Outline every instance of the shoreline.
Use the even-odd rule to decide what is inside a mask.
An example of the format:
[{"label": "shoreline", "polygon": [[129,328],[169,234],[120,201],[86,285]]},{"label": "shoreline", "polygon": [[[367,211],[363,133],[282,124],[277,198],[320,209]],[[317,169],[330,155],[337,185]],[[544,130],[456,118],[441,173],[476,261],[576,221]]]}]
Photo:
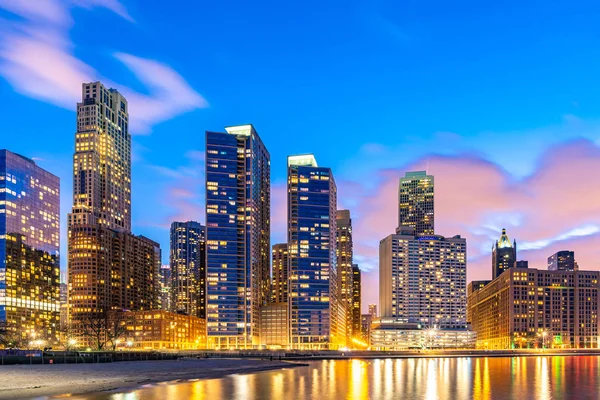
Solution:
[{"label": "shoreline", "polygon": [[33,399],[43,397],[74,395],[81,395],[98,392],[122,391],[150,384],[183,382],[190,380],[221,378],[233,374],[247,374],[265,371],[306,366],[306,364],[292,362],[249,359],[186,359],[182,360],[158,361],[139,361],[98,364],[13,365],[0,367],[0,374],[3,378],[0,382],[0,400],[19,399]]}]

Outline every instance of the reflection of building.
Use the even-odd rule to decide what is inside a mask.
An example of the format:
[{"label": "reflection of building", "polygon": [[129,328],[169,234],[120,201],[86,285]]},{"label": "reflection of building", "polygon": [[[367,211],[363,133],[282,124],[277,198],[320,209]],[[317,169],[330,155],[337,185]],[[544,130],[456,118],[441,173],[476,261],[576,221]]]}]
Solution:
[{"label": "reflection of building", "polygon": [[347,346],[354,335],[353,328],[353,292],[354,288],[353,283],[353,253],[352,222],[349,210],[336,210],[336,244],[337,266],[338,285],[339,295],[339,304],[344,310],[346,316],[345,323]]},{"label": "reflection of building", "polygon": [[353,276],[352,308],[351,312],[352,320],[352,337],[356,339],[362,340],[361,303],[362,305],[361,296],[361,271],[357,264],[353,264],[352,268]]},{"label": "reflection of building", "polygon": [[261,307],[260,312],[261,321],[260,319],[261,344],[270,347],[279,347],[283,348],[287,347],[289,343],[288,336],[288,303],[273,303],[268,305]]},{"label": "reflection of building", "polygon": [[501,236],[494,244],[492,250],[492,279],[496,278],[506,270],[515,266],[515,262],[517,261],[517,248],[516,239],[512,244],[510,241],[504,228]]},{"label": "reflection of building", "polygon": [[272,302],[277,303],[288,302],[288,252],[287,243],[283,243],[281,244],[274,244],[272,252],[272,258],[273,262],[272,267],[272,276],[273,274],[272,283]]},{"label": "reflection of building", "polygon": [[372,315],[370,314],[362,314],[361,317],[361,325],[362,341],[366,343],[370,343],[371,331],[371,327],[373,319]]},{"label": "reflection of building", "polygon": [[0,331],[4,330],[8,331],[8,337],[25,344],[31,339],[42,340],[51,343],[58,341],[60,297],[59,228],[59,178],[39,167],[34,161],[6,150],[0,150]]},{"label": "reflection of building", "polygon": [[345,310],[339,303],[338,275],[336,253],[336,226],[337,192],[331,169],[318,166],[313,155],[288,156],[288,228],[290,337],[292,349],[335,349],[346,345],[346,328]]},{"label": "reflection of building", "polygon": [[552,271],[511,268],[486,285],[470,285],[468,302],[469,318],[473,330],[477,332],[477,347],[491,349],[527,348],[538,347],[597,348],[599,344],[598,335],[598,298],[600,271]]},{"label": "reflection of building", "polygon": [[578,268],[573,251],[559,251],[548,258],[548,270],[555,271],[573,271],[578,270]]},{"label": "reflection of building", "polygon": [[69,283],[69,315],[76,333],[81,333],[82,322],[87,318],[114,309],[145,310],[158,308],[158,275],[160,263],[160,248],[157,243],[142,236],[136,236],[131,233],[131,137],[128,131],[128,108],[126,99],[114,89],[107,89],[99,82],[82,84],[82,102],[77,104],[77,128],[73,161],[73,206],[68,220],[69,236],[68,273]]},{"label": "reflection of building", "polygon": [[171,293],[172,298],[171,303],[174,312],[205,318],[205,276],[206,272],[205,265],[205,227],[199,223],[194,221],[176,222],[171,223],[170,238]]},{"label": "reflection of building", "polygon": [[159,291],[160,309],[168,311],[173,311],[172,306],[172,289],[171,272],[171,268],[170,264],[161,265],[159,273]]},{"label": "reflection of building", "polygon": [[431,175],[427,175],[425,171],[418,171],[416,172],[407,172],[404,177],[400,178],[399,189],[399,221],[398,226],[405,228],[413,228],[415,236],[434,234],[434,177]]},{"label": "reflection of building", "polygon": [[401,233],[391,235],[380,242],[380,298],[381,316],[398,318],[410,323],[416,323],[426,327],[435,327],[445,329],[466,328],[466,240],[458,236],[447,238],[437,235],[417,236]]},{"label": "reflection of building", "polygon": [[206,202],[207,278],[207,324],[210,346],[248,348],[259,345],[259,309],[270,301],[270,156],[252,124],[225,128],[227,133],[206,132]]},{"label": "reflection of building", "polygon": [[203,349],[207,348],[206,337],[206,324],[204,319],[196,317],[174,313],[163,310],[152,310],[150,311],[144,311],[128,312],[124,313],[125,318],[126,330],[120,343],[120,347],[131,347],[135,349],[153,350],[168,349],[177,349],[181,350],[190,349]]},{"label": "reflection of building", "polygon": [[475,348],[476,336],[475,332],[465,329],[424,329],[420,324],[412,323],[407,323],[399,319],[391,318],[380,318],[373,321],[371,332],[371,348],[374,350],[380,350],[385,351],[427,348],[442,349],[456,349]]}]

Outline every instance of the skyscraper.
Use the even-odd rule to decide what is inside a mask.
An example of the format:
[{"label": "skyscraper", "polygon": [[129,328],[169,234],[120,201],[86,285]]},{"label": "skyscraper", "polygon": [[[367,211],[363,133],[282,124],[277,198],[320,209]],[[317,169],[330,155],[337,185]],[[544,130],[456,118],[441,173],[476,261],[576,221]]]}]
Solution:
[{"label": "skyscraper", "polygon": [[6,150],[0,150],[0,332],[6,331],[8,339],[16,346],[26,345],[30,339],[43,340],[51,344],[57,341],[60,315],[60,290],[59,229],[60,225],[59,178],[36,165],[35,161]]},{"label": "skyscraper", "polygon": [[69,272],[69,313],[75,334],[83,335],[91,319],[100,319],[113,310],[147,310],[159,307],[158,275],[160,267],[160,246],[155,242],[142,236],[136,236],[131,233],[131,137],[128,131],[127,100],[114,89],[107,89],[99,82],[82,84],[82,102],[77,104],[77,126],[75,150],[73,161],[73,208],[68,218],[69,242],[68,268]]},{"label": "skyscraper", "polygon": [[274,244],[272,252],[272,273],[273,277],[272,282],[272,294],[273,292],[272,301],[274,303],[283,303],[288,301],[288,246],[286,242],[281,244]]},{"label": "skyscraper", "polygon": [[502,229],[502,235],[494,244],[492,248],[492,279],[494,279],[501,275],[504,271],[515,266],[517,258],[517,248],[516,239],[512,244],[510,241],[506,233],[506,229]]},{"label": "skyscraper", "polygon": [[447,238],[438,235],[418,236],[406,234],[391,234],[380,242],[380,311],[382,317],[394,317],[409,323],[415,323],[426,327],[446,329],[465,329],[466,322],[466,240],[458,236]]},{"label": "skyscraper", "polygon": [[434,177],[431,175],[427,175],[425,171],[417,171],[415,172],[407,172],[403,178],[400,178],[399,189],[399,220],[398,227],[406,227],[414,229],[415,236],[434,234]]},{"label": "skyscraper", "polygon": [[174,312],[205,318],[205,279],[206,274],[205,261],[205,227],[199,223],[194,221],[172,222],[170,233],[170,252],[172,308]]},{"label": "skyscraper", "polygon": [[226,133],[206,132],[206,210],[207,222],[206,229],[207,251],[207,325],[209,346],[221,348],[249,348],[260,345],[259,325],[260,321],[259,308],[268,303],[270,296],[270,155],[252,124],[225,128]]},{"label": "skyscraper", "polygon": [[172,302],[172,289],[171,272],[171,268],[170,264],[161,265],[159,274],[160,302],[160,309],[168,311],[173,311]]},{"label": "skyscraper", "polygon": [[344,307],[340,305],[338,286],[338,276],[336,250],[336,225],[337,191],[331,169],[318,166],[313,155],[288,156],[288,240],[289,262],[289,309],[291,346],[295,349],[334,349],[345,346],[346,342]]},{"label": "skyscraper", "polygon": [[354,337],[353,328],[353,293],[354,289],[353,282],[353,251],[352,228],[352,222],[349,210],[336,210],[336,244],[337,260],[338,282],[340,297],[340,306],[345,309],[346,319],[346,331],[348,346],[352,337]]},{"label": "skyscraper", "polygon": [[369,313],[373,318],[374,319],[378,317],[377,308],[377,304],[369,304],[368,307]]},{"label": "skyscraper", "polygon": [[361,310],[361,271],[357,264],[353,264],[352,268],[353,274],[352,285],[353,283],[351,316],[352,318],[351,322],[352,324],[352,338],[362,340],[362,333]]},{"label": "skyscraper", "polygon": [[578,270],[577,264],[575,260],[574,252],[566,250],[564,251],[560,251],[554,254],[548,258],[548,270],[555,271],[573,271]]}]

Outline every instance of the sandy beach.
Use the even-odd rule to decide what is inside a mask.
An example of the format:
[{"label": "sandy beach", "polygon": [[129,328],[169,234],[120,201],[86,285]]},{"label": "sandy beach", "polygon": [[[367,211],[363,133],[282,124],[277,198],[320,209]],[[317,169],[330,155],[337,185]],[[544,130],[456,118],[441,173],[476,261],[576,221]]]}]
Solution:
[{"label": "sandy beach", "polygon": [[79,394],[134,387],[144,384],[177,380],[216,378],[236,373],[250,373],[274,369],[278,369],[299,366],[296,364],[287,362],[251,359],[191,359],[187,360],[120,362],[101,364],[73,364],[0,366],[0,399],[24,399],[37,397],[70,394]]}]

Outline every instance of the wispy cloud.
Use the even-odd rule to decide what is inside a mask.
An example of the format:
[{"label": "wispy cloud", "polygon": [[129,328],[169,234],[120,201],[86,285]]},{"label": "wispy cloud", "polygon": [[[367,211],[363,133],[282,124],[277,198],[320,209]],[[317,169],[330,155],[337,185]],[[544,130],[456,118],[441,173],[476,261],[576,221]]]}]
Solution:
[{"label": "wispy cloud", "polygon": [[133,133],[148,133],[153,125],[183,113],[208,106],[206,100],[187,84],[184,78],[168,66],[158,61],[120,52],[115,53],[114,57],[131,70],[141,83],[147,87],[149,94],[144,94],[131,90],[127,86],[115,83],[75,56],[73,52],[73,44],[69,37],[69,29],[73,22],[70,12],[72,7],[97,8],[104,8],[133,23],[133,19],[122,4],[116,0],[40,0],[36,1],[22,0],[0,0],[0,7],[21,18],[6,22],[0,42],[0,72],[19,93],[66,108],[72,109],[81,96],[81,83],[100,79],[107,85],[118,88],[128,99],[132,115],[131,126]]}]

